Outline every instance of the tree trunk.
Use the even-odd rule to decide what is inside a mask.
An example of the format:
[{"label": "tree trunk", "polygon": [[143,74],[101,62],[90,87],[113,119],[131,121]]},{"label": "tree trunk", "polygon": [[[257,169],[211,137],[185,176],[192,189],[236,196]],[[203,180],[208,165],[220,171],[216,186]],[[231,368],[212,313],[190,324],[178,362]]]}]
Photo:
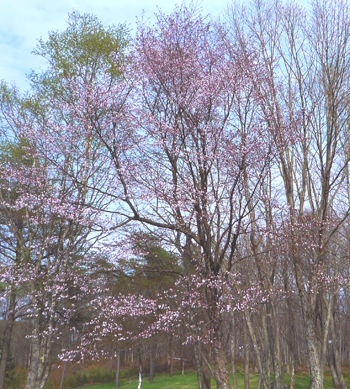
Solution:
[{"label": "tree trunk", "polygon": [[[268,336],[269,341],[270,351],[272,358],[274,373],[275,380],[274,381],[274,389],[282,389],[281,374],[281,368],[280,357],[279,344],[277,344],[277,336],[278,330],[275,330],[275,326],[277,325],[277,319],[275,316],[271,301],[266,302],[266,317]],[[275,321],[273,325],[272,319]]]},{"label": "tree trunk", "polygon": [[237,377],[237,373],[235,363],[235,340],[236,336],[235,319],[234,312],[232,311],[230,312],[231,320],[230,343],[231,355],[231,365],[233,380],[233,389],[238,389]]},{"label": "tree trunk", "polygon": [[174,360],[174,350],[171,350],[170,355],[170,376],[172,379],[173,374]]},{"label": "tree trunk", "polygon": [[246,324],[244,322],[243,324],[243,336],[244,346],[243,344],[244,350],[244,389],[250,389],[249,380],[249,340],[247,332]]},{"label": "tree trunk", "polygon": [[337,385],[339,385],[335,387],[340,387],[341,389],[345,389],[347,388],[341,368],[341,359],[339,350],[336,343],[335,342],[337,338],[336,333],[335,324],[335,320],[333,316],[333,314],[330,319],[330,330],[332,337],[333,341],[329,344],[328,352],[330,361],[334,368],[334,371],[337,377]]},{"label": "tree trunk", "polygon": [[319,348],[318,343],[317,336],[315,333],[313,323],[310,319],[308,314],[304,319],[305,330],[306,334],[306,345],[308,356],[309,370],[310,378],[310,382],[309,389],[323,389],[323,370],[321,365]]},{"label": "tree trunk", "polygon": [[198,340],[194,346],[194,352],[196,369],[197,375],[198,389],[203,389],[203,382],[202,369],[201,362],[199,346],[200,347]]},{"label": "tree trunk", "polygon": [[[266,386],[265,387],[269,388],[271,374],[270,370],[271,364],[271,358],[270,345],[268,331],[266,307],[265,306],[265,311],[262,317],[262,323],[261,334],[262,332],[261,341],[262,346],[261,361],[261,365],[260,376],[259,381],[258,388]],[[250,317],[249,321],[251,329],[250,331],[254,334]],[[256,346],[254,347],[255,352],[259,352]],[[254,344],[258,345],[256,339]]]},{"label": "tree trunk", "polygon": [[[347,389],[347,386],[345,382],[341,367],[340,353],[339,352],[336,348],[334,351],[333,349],[334,355],[335,368],[338,376],[340,387],[342,389]],[[334,348],[334,345],[333,346]]]},{"label": "tree trunk", "polygon": [[[39,309],[35,307],[34,311],[33,328],[31,340],[31,356],[25,389],[44,389],[46,383],[49,375],[51,364],[52,345],[53,341],[52,336],[52,332],[46,335],[41,334],[41,328],[40,321],[43,320]],[[51,315],[48,322],[46,323],[45,328],[54,328],[54,315]],[[52,302],[51,312],[54,312],[56,303]]]},{"label": "tree trunk", "polygon": [[38,382],[38,372],[40,360],[40,347],[38,335],[36,333],[32,334],[34,335],[31,339],[31,355],[29,367],[26,384],[25,389],[38,389],[37,380]]},{"label": "tree trunk", "polygon": [[[323,389],[323,372],[324,370],[322,364],[322,350],[316,332],[315,324],[316,322],[316,296],[305,289],[302,270],[298,259],[293,257],[296,280],[296,283],[298,288],[305,334],[305,340],[309,367],[310,381],[309,389]],[[314,285],[316,284],[315,280],[310,280],[310,285]]]},{"label": "tree trunk", "polygon": [[121,354],[119,349],[118,348],[117,361],[117,365],[116,380],[116,384],[115,388],[118,389],[119,389],[120,370],[120,364],[121,366],[120,359]]},{"label": "tree trunk", "polygon": [[35,343],[32,348],[32,357],[31,362],[29,368],[25,389],[44,389],[49,375],[50,369],[51,364],[49,358],[50,358],[51,350],[48,352],[47,348],[51,349],[51,345],[42,345],[39,339],[32,338],[33,343]]},{"label": "tree trunk", "polygon": [[227,368],[227,364],[225,352],[220,342],[216,341],[219,344],[214,345],[213,356],[214,371],[214,375],[217,385],[217,389],[231,389],[231,385],[229,379],[229,373]]},{"label": "tree trunk", "polygon": [[63,389],[64,387],[64,380],[66,371],[67,361],[65,361],[63,366],[62,377],[61,375],[60,389]]},{"label": "tree trunk", "polygon": [[211,389],[211,372],[209,368],[209,367],[206,362],[204,362],[202,363],[203,381],[203,389]]},{"label": "tree trunk", "polygon": [[330,369],[332,377],[333,385],[334,388],[340,388],[340,384],[338,378],[335,368],[334,360],[334,356],[333,352],[332,347],[333,346],[329,345],[327,354],[328,360],[328,365]]},{"label": "tree trunk", "polygon": [[294,356],[291,363],[291,380],[290,389],[294,389],[295,385],[295,361]]},{"label": "tree trunk", "polygon": [[259,345],[255,334],[251,320],[249,313],[245,309],[245,316],[248,329],[253,345],[255,355],[257,362],[260,375],[259,377],[258,388],[260,388],[265,385],[267,387],[269,386],[269,382],[267,381],[265,372],[262,363],[259,349]]},{"label": "tree trunk", "polygon": [[138,352],[138,374],[139,380],[138,385],[138,389],[142,389],[142,363],[141,354],[141,350],[139,347]]},{"label": "tree trunk", "polygon": [[6,321],[4,333],[3,337],[1,357],[0,366],[0,389],[4,389],[4,385],[6,370],[7,363],[10,352],[11,340],[12,336],[12,332],[15,321],[16,296],[16,294],[14,291],[11,291],[10,296],[8,316]]},{"label": "tree trunk", "polygon": [[150,367],[149,382],[152,383],[154,382],[155,370],[155,354],[156,350],[155,349],[155,345],[153,344],[151,345],[150,356]]}]

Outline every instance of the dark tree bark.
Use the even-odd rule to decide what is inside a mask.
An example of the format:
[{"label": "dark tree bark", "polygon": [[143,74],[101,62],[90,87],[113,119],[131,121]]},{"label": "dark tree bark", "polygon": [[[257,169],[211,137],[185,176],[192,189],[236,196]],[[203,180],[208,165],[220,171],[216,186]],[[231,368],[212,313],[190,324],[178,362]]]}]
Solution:
[{"label": "dark tree bark", "polygon": [[194,351],[195,361],[196,371],[197,375],[198,389],[204,389],[203,384],[203,376],[201,360],[200,351],[200,345],[198,340],[194,346]]},{"label": "dark tree bark", "polygon": [[120,361],[121,353],[119,349],[118,348],[117,359],[117,366],[116,379],[116,383],[115,388],[118,389],[119,389],[120,372]]},{"label": "dark tree bark", "polygon": [[151,346],[150,351],[150,367],[149,382],[152,383],[154,382],[155,372],[155,360],[156,348],[156,344],[153,343]]},{"label": "dark tree bark", "polygon": [[249,340],[246,325],[244,321],[243,328],[243,339],[244,345],[243,343],[244,351],[244,389],[250,389],[249,378]]},{"label": "dark tree bark", "polygon": [[230,339],[231,359],[231,367],[233,379],[233,389],[238,389],[237,377],[237,373],[235,363],[235,347],[236,335],[235,320],[235,316],[233,311],[230,312],[231,322]]},{"label": "dark tree bark", "polygon": [[8,313],[3,336],[2,348],[1,352],[0,371],[0,389],[4,388],[6,369],[8,359],[10,352],[11,341],[13,328],[15,321],[16,297],[16,293],[13,288],[8,299],[10,299]]}]

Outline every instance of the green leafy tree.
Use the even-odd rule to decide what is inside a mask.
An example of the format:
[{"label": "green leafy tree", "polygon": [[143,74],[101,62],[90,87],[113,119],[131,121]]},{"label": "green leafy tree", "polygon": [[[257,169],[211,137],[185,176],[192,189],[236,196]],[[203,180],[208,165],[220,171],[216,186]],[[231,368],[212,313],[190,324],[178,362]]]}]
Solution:
[{"label": "green leafy tree", "polygon": [[49,33],[49,37],[47,41],[40,39],[37,48],[32,52],[48,61],[48,66],[45,71],[38,73],[33,71],[29,76],[33,90],[44,100],[50,97],[67,97],[66,81],[73,78],[78,82],[84,81],[92,85],[101,77],[107,73],[110,78],[111,82],[121,76],[120,69],[125,60],[125,54],[129,39],[128,31],[125,25],[111,26],[104,26],[97,17],[90,14],[81,14],[76,11],[68,15],[68,28],[62,32],[53,31]]}]

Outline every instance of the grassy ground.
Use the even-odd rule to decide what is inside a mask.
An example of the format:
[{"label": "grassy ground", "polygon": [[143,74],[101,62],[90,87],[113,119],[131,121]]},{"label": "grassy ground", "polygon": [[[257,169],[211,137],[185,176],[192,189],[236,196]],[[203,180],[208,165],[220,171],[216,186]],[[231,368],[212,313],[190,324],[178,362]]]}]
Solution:
[{"label": "grassy ground", "polygon": [[[145,389],[194,389],[198,388],[196,374],[192,372],[188,372],[183,376],[179,373],[175,373],[171,379],[169,375],[161,374],[155,377],[154,383],[150,384],[147,377],[144,378],[142,388]],[[309,377],[305,374],[296,376],[295,389],[304,389],[308,388],[309,382]],[[131,389],[137,389],[138,382],[135,377],[130,384],[129,379],[120,380],[120,388]],[[115,383],[107,383],[109,384],[104,384],[89,386],[84,386],[84,389],[115,389]],[[324,389],[329,389],[333,388],[332,380],[330,376],[326,375],[324,385]],[[250,384],[252,389],[256,387],[258,382],[258,375],[251,374],[250,379]],[[238,384],[239,388],[243,388],[243,375],[238,373]],[[290,378],[286,375],[282,383],[289,386],[290,382]],[[212,389],[216,387],[214,379],[212,381]],[[350,380],[347,378],[348,387],[350,388]]]}]

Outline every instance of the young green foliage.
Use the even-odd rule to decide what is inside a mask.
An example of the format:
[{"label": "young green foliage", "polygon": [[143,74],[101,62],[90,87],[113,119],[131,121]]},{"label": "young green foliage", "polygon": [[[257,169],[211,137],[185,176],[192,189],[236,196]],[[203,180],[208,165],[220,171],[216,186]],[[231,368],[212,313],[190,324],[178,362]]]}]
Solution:
[{"label": "young green foliage", "polygon": [[41,38],[33,54],[40,56],[47,60],[48,64],[48,68],[41,73],[32,72],[29,77],[33,89],[45,93],[55,95],[64,93],[65,81],[68,79],[77,78],[91,85],[103,74],[108,73],[112,80],[120,76],[120,66],[125,61],[124,54],[129,40],[128,31],[125,25],[111,26],[106,27],[100,22],[96,16],[89,14],[83,14],[75,11],[69,15],[67,30],[61,32],[55,31],[49,32],[49,37],[46,42]]}]

